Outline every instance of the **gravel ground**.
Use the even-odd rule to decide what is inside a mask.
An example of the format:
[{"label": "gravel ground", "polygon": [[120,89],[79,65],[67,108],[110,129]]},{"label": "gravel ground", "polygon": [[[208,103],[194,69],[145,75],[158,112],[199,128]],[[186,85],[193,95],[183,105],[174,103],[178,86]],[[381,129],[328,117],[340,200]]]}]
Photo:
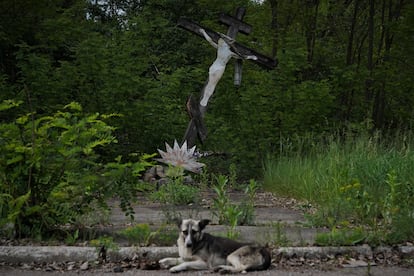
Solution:
[{"label": "gravel ground", "polygon": [[[374,276],[392,276],[396,275],[401,276],[414,276],[414,269],[390,266],[391,267],[376,266],[370,268],[369,271],[366,267],[354,268],[331,268],[323,270],[315,268],[304,267],[286,268],[279,269],[275,268],[261,272],[250,272],[249,275],[261,275],[265,276],[267,275],[290,276],[314,276],[318,275],[323,276],[331,276],[352,275],[365,276],[369,275]],[[21,268],[5,267],[0,266],[0,275],[27,276],[55,276],[64,274],[65,276],[90,275],[106,275],[110,276],[123,275],[170,275],[172,274],[165,270],[159,270],[155,271],[151,270],[141,270],[135,269],[125,270],[122,272],[114,272],[110,269],[96,269],[85,271],[78,271],[80,270],[62,272],[62,271],[47,271],[26,270]],[[185,272],[179,274],[181,275],[220,275],[215,273],[211,273],[208,271],[204,271],[200,272]]]},{"label": "gravel ground", "polygon": [[[293,247],[276,249],[272,250],[272,267],[266,271],[249,273],[249,275],[304,275],[362,275],[406,275],[414,276],[414,251],[412,246],[399,250],[389,247],[376,251],[367,246],[350,248],[333,248],[305,247],[301,248]],[[0,275],[15,275],[19,276],[28,275],[87,275],[169,275],[168,270],[160,270],[157,260],[167,253],[165,248],[157,253],[154,248],[146,249],[140,253],[128,254],[121,258],[110,257],[110,261],[96,261],[97,257],[79,258],[72,253],[70,258],[62,258],[58,261],[59,254],[54,258],[44,258],[33,248],[33,253],[29,247],[24,247],[27,252],[18,255],[22,257],[13,261],[5,247],[1,249],[4,253],[0,259]],[[200,272],[190,272],[180,273],[184,275],[220,275],[207,271]],[[38,257],[29,261],[30,252]],[[137,252],[137,248],[132,248],[133,252]],[[149,250],[153,253],[144,253]],[[57,253],[55,249],[50,252]],[[10,264],[5,260],[10,259]]]}]

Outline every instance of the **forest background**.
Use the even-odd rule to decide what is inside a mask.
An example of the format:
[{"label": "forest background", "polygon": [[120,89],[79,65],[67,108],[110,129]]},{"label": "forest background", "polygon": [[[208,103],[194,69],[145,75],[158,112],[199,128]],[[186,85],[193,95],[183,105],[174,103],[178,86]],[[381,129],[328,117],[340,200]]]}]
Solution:
[{"label": "forest background", "polygon": [[3,123],[12,120],[21,110],[42,115],[53,113],[73,101],[78,102],[86,112],[103,114],[120,113],[123,117],[114,119],[118,144],[105,154],[110,159],[119,154],[131,152],[153,153],[167,142],[182,138],[189,120],[184,106],[188,96],[192,94],[198,97],[207,77],[207,71],[215,56],[215,50],[205,41],[178,27],[177,22],[180,17],[190,18],[216,31],[226,32],[226,27],[218,24],[218,15],[223,12],[233,15],[238,6],[247,7],[247,12],[244,20],[254,27],[249,37],[241,34],[237,38],[241,43],[278,60],[277,70],[265,70],[250,62],[245,62],[242,84],[238,89],[233,84],[233,68],[231,63],[218,86],[207,113],[208,139],[199,149],[230,153],[233,162],[249,176],[258,176],[264,156],[270,152],[277,152],[287,140],[313,133],[322,136],[328,133],[370,131],[374,129],[391,132],[411,129],[414,121],[413,65],[414,53],[414,5],[405,0],[339,1],[265,1],[261,4],[250,1],[146,1],[122,0],[100,1],[0,1],[0,40],[0,78],[1,100],[23,101],[19,108],[1,115]]},{"label": "forest background", "polygon": [[[414,62],[414,4],[404,0],[292,0],[239,1],[191,0],[110,0],[106,1],[64,0],[50,1],[0,0],[0,49],[1,187],[0,201],[10,203],[0,211],[9,214],[8,222],[20,214],[11,212],[28,199],[30,190],[33,203],[35,191],[30,185],[37,175],[39,199],[48,190],[44,188],[54,181],[59,184],[64,175],[67,182],[80,180],[78,173],[82,170],[94,171],[101,162],[114,162],[110,168],[114,171],[121,157],[127,161],[145,153],[150,154],[184,136],[189,119],[185,106],[189,94],[198,97],[208,75],[208,69],[217,53],[206,41],[178,27],[176,22],[183,16],[211,29],[225,33],[227,28],[219,24],[218,18],[221,12],[233,15],[237,7],[247,7],[244,21],[254,26],[250,35],[238,34],[237,41],[278,60],[276,70],[266,70],[248,61],[244,62],[241,87],[233,86],[233,65],[231,61],[212,98],[205,120],[208,130],[208,137],[204,144],[197,145],[200,150],[226,153],[226,158],[207,160],[209,172],[221,172],[233,164],[240,178],[262,178],[264,161],[269,154],[276,155],[300,147],[303,153],[311,151],[313,146],[330,137],[345,139],[363,134],[370,136],[379,133],[385,137],[411,132],[414,121]],[[91,183],[92,175],[82,175],[84,183]],[[56,136],[61,144],[57,146],[51,142]],[[140,171],[148,164],[141,163],[135,170]],[[94,196],[89,190],[82,190],[83,195]],[[63,133],[53,132],[57,128],[69,130]],[[93,160],[88,159],[92,151],[96,153]],[[124,196],[131,195],[125,185]],[[53,200],[64,194],[56,193]],[[50,152],[54,145],[58,151]],[[90,190],[102,189],[88,186]],[[35,151],[35,143],[41,146]]]}]

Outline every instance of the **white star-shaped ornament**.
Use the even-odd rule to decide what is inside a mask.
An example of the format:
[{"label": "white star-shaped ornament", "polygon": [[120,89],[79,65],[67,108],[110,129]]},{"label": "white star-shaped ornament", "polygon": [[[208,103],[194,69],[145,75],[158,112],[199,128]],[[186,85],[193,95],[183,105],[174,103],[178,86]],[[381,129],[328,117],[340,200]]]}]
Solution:
[{"label": "white star-shaped ornament", "polygon": [[186,140],[180,148],[176,140],[174,140],[174,144],[173,148],[167,143],[165,143],[166,147],[166,152],[158,149],[158,151],[162,158],[154,159],[160,162],[171,165],[177,167],[181,167],[186,170],[196,173],[200,173],[202,168],[205,164],[196,161],[196,157],[194,155],[196,145],[189,149],[187,147],[187,142]]}]

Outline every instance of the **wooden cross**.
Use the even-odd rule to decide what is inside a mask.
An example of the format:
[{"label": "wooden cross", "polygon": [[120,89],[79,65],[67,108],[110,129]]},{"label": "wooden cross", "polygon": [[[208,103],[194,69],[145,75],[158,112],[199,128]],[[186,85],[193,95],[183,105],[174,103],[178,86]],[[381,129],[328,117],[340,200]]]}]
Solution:
[{"label": "wooden cross", "polygon": [[[247,35],[251,32],[252,26],[242,21],[245,14],[245,9],[240,7],[236,10],[236,16],[234,17],[223,14],[220,15],[220,22],[228,26],[227,36],[235,40],[237,34],[239,31]],[[242,64],[242,59],[237,59],[235,63],[234,82],[235,85],[238,86],[241,84]]]},{"label": "wooden cross", "polygon": [[[236,17],[224,14],[220,14],[219,22],[228,26],[227,38],[216,32],[203,27],[193,21],[183,18],[179,20],[178,25],[179,26],[191,32],[204,38],[205,37],[200,30],[204,29],[207,35],[217,44],[220,38],[224,39],[231,48],[231,50],[239,56],[254,56],[257,58],[252,61],[267,69],[275,69],[277,62],[273,59],[257,52],[241,44],[234,40],[239,31],[247,35],[251,32],[252,26],[242,21],[245,14],[245,8],[239,7],[236,12]],[[206,107],[201,106],[191,95],[187,102],[187,110],[191,118],[185,134],[183,140],[187,142],[188,147],[195,145],[197,136],[203,144],[207,135],[207,131],[203,119],[206,111]],[[235,64],[234,81],[235,85],[239,86],[241,82],[242,66],[242,59],[237,59]]]}]

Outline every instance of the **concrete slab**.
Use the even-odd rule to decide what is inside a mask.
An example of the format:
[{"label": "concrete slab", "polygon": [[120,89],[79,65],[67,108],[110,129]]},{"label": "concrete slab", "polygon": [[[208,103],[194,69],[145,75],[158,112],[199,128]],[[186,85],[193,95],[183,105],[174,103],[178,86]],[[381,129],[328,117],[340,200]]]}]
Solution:
[{"label": "concrete slab", "polygon": [[[254,214],[254,220],[252,225],[244,226],[237,226],[235,230],[239,235],[238,239],[242,241],[255,241],[262,244],[271,243],[281,244],[280,242],[294,246],[309,245],[313,245],[317,234],[328,230],[321,228],[320,229],[309,227],[305,227],[306,220],[303,212],[299,210],[282,206],[267,194],[265,195],[260,195],[260,200],[255,207]],[[227,234],[228,226],[218,225],[218,221],[214,214],[210,204],[215,196],[212,192],[202,192],[202,198],[203,206],[198,206],[194,204],[186,206],[162,206],[161,204],[152,202],[145,197],[139,197],[138,204],[134,204],[135,219],[132,223],[130,218],[125,216],[119,207],[119,203],[115,201],[111,202],[112,210],[109,220],[112,225],[105,227],[105,231],[115,232],[132,224],[145,223],[150,225],[155,229],[165,224],[168,220],[168,216],[174,215],[183,218],[208,219],[212,221],[209,226],[205,230],[213,234]],[[239,192],[232,192],[230,196],[234,204],[239,204],[243,199],[243,193]]]}]

